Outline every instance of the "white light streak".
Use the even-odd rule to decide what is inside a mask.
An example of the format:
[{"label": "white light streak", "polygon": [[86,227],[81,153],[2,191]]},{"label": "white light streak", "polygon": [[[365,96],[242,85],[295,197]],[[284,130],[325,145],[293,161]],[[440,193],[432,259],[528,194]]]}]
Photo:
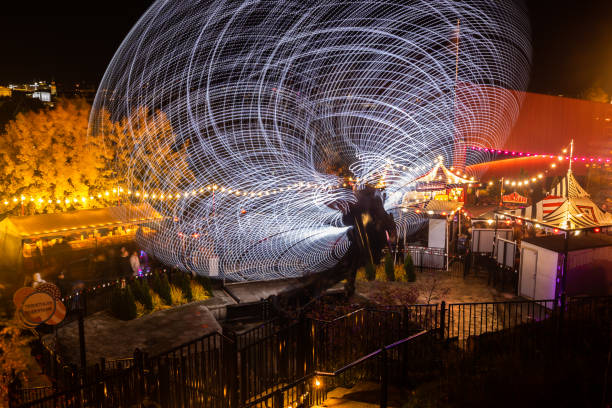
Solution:
[{"label": "white light streak", "polygon": [[[394,209],[415,178],[429,170],[438,156],[451,165],[461,144],[495,146],[504,138],[518,111],[521,99],[504,89],[524,89],[530,60],[529,29],[524,12],[511,1],[478,1],[424,0],[391,2],[372,0],[320,1],[289,0],[247,1],[157,1],[153,4],[127,36],[108,67],[96,97],[90,121],[91,135],[105,134],[105,117],[128,123],[130,129],[143,126],[130,122],[139,108],[161,113],[171,122],[172,142],[167,141],[150,115],[144,125],[151,133],[133,149],[128,190],[165,193],[168,199],[150,203],[168,219],[155,235],[139,237],[142,245],[168,264],[203,274],[210,274],[210,259],[218,256],[220,273],[237,280],[270,279],[303,275],[331,267],[346,253],[349,243],[339,209],[354,199],[352,189],[338,187],[349,181],[334,174],[334,167],[350,173],[359,187],[367,183],[385,187],[388,198],[385,208]],[[161,156],[156,160],[138,160],[143,151],[156,151],[167,142],[186,149],[185,160],[196,179],[176,176],[182,164]],[[401,232],[423,223],[423,215],[405,214],[398,222]],[[486,158],[488,153],[469,149],[467,159],[471,163]],[[454,39],[460,19],[458,60]],[[458,144],[456,135],[472,138]],[[197,190],[205,194],[179,194]],[[213,182],[219,189],[208,188]]]}]

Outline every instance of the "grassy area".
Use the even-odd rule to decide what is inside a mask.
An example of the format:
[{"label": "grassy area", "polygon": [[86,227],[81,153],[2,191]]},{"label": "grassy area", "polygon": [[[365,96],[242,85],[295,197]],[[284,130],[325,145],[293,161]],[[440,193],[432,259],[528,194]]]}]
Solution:
[{"label": "grassy area", "polygon": [[[154,290],[148,289],[152,299],[152,304],[153,308],[151,310],[147,310],[143,304],[137,301],[136,300],[137,318],[141,317],[149,313],[172,308],[172,307],[189,303],[183,293],[182,289],[170,283],[170,292],[172,303],[171,305],[166,304]],[[212,293],[202,285],[195,281],[191,281],[190,285],[193,297],[192,302],[202,301],[212,297]]]}]

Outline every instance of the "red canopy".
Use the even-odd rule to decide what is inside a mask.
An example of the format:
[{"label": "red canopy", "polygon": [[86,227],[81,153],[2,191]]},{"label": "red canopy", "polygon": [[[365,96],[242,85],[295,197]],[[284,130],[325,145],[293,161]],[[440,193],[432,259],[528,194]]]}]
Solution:
[{"label": "red canopy", "polygon": [[514,203],[526,204],[527,202],[527,197],[522,196],[515,191],[513,193],[506,195],[503,196],[502,199],[503,202]]}]

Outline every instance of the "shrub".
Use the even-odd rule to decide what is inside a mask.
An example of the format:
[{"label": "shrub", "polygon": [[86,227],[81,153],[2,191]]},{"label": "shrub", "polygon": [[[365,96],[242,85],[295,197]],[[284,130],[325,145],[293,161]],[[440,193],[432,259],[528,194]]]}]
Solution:
[{"label": "shrub", "polygon": [[137,317],[137,308],[134,296],[129,286],[124,289],[117,287],[113,290],[111,300],[111,311],[112,315],[121,320],[131,320]]},{"label": "shrub", "polygon": [[143,298],[142,289],[140,284],[139,279],[136,279],[129,283],[129,285],[131,290],[136,301],[142,303],[143,303],[141,299]]},{"label": "shrub", "polygon": [[156,292],[152,291],[151,290],[151,295],[153,307],[153,311],[163,310],[167,309],[171,307],[166,304]]},{"label": "shrub", "polygon": [[187,301],[183,293],[182,289],[174,285],[170,285],[170,289],[171,303],[175,305],[179,305],[182,304],[187,303]]},{"label": "shrub", "polygon": [[190,280],[190,285],[193,298],[193,300],[198,301],[206,300],[210,297],[209,292],[201,285],[194,280],[192,280],[191,282]]},{"label": "shrub", "polygon": [[206,276],[196,275],[195,280],[195,281],[205,289],[208,294],[208,298],[212,296],[212,286],[210,278]]},{"label": "shrub", "polygon": [[391,253],[387,253],[385,257],[384,264],[385,274],[388,282],[389,281],[395,281],[395,269],[393,257]]},{"label": "shrub", "polygon": [[192,281],[186,273],[179,273],[178,278],[176,284],[182,291],[184,296],[187,301],[187,302],[191,302],[193,300],[193,296],[190,283]]},{"label": "shrub", "polygon": [[376,270],[374,265],[370,262],[368,262],[365,267],[365,275],[367,280],[370,281],[374,280],[376,276]]},{"label": "shrub", "polygon": [[153,275],[152,281],[151,284],[151,288],[154,292],[159,293],[161,285],[161,281],[159,272],[155,271]]},{"label": "shrub", "polygon": [[404,268],[406,279],[409,282],[414,282],[416,281],[416,277],[414,264],[410,253],[407,253],[404,262]]},{"label": "shrub", "polygon": [[171,290],[169,282],[166,274],[164,274],[160,279],[159,288],[157,292],[160,296],[163,301],[168,305],[172,304]]},{"label": "shrub", "polygon": [[148,284],[145,279],[135,279],[130,286],[134,295],[135,299],[140,303],[148,310],[153,310],[153,304]]},{"label": "shrub", "polygon": [[172,301],[170,291],[170,285],[168,281],[167,275],[165,273],[161,274],[156,271],[153,276],[152,285],[151,285],[154,292],[158,294],[161,299],[168,305],[172,305]]}]

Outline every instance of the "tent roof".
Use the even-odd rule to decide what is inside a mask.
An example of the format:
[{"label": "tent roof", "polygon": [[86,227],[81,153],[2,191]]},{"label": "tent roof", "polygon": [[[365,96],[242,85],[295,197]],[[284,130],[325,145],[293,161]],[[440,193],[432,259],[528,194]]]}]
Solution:
[{"label": "tent roof", "polygon": [[124,224],[138,224],[149,221],[158,220],[164,218],[153,207],[146,203],[86,210],[80,210],[68,212],[25,216],[10,216],[1,221],[0,224],[6,224],[4,229],[24,238],[28,238],[57,235],[98,228],[105,228],[118,226]]},{"label": "tent roof", "polygon": [[434,211],[434,213],[440,213],[445,212],[449,214],[458,210],[463,206],[463,202],[453,201],[430,200],[423,208],[427,211]]},{"label": "tent roof", "polygon": [[517,210],[501,210],[496,212],[505,215],[523,219],[528,222],[540,223],[545,226],[561,229],[565,231],[598,227],[612,226],[612,214],[604,212],[589,198],[589,195],[579,184],[569,170],[565,177],[551,190],[551,194],[539,202]]},{"label": "tent roof", "polygon": [[[612,236],[604,234],[587,234],[589,235],[571,236],[568,242],[568,251],[574,251],[593,248],[612,246]],[[522,241],[559,253],[564,252],[564,241],[565,239],[563,234],[556,235],[544,236],[540,237],[526,238]]]},{"label": "tent roof", "polygon": [[440,181],[450,185],[464,184],[468,184],[475,183],[474,179],[468,179],[467,176],[462,178],[457,170],[457,174],[455,174],[444,166],[442,160],[439,160],[433,168],[429,171],[423,175],[414,180],[415,182],[419,183],[423,183]]},{"label": "tent roof", "polygon": [[463,202],[453,201],[432,200],[434,199],[425,202],[421,202],[414,204],[408,206],[412,208],[426,214],[434,215],[450,215],[458,210],[463,206]]}]

